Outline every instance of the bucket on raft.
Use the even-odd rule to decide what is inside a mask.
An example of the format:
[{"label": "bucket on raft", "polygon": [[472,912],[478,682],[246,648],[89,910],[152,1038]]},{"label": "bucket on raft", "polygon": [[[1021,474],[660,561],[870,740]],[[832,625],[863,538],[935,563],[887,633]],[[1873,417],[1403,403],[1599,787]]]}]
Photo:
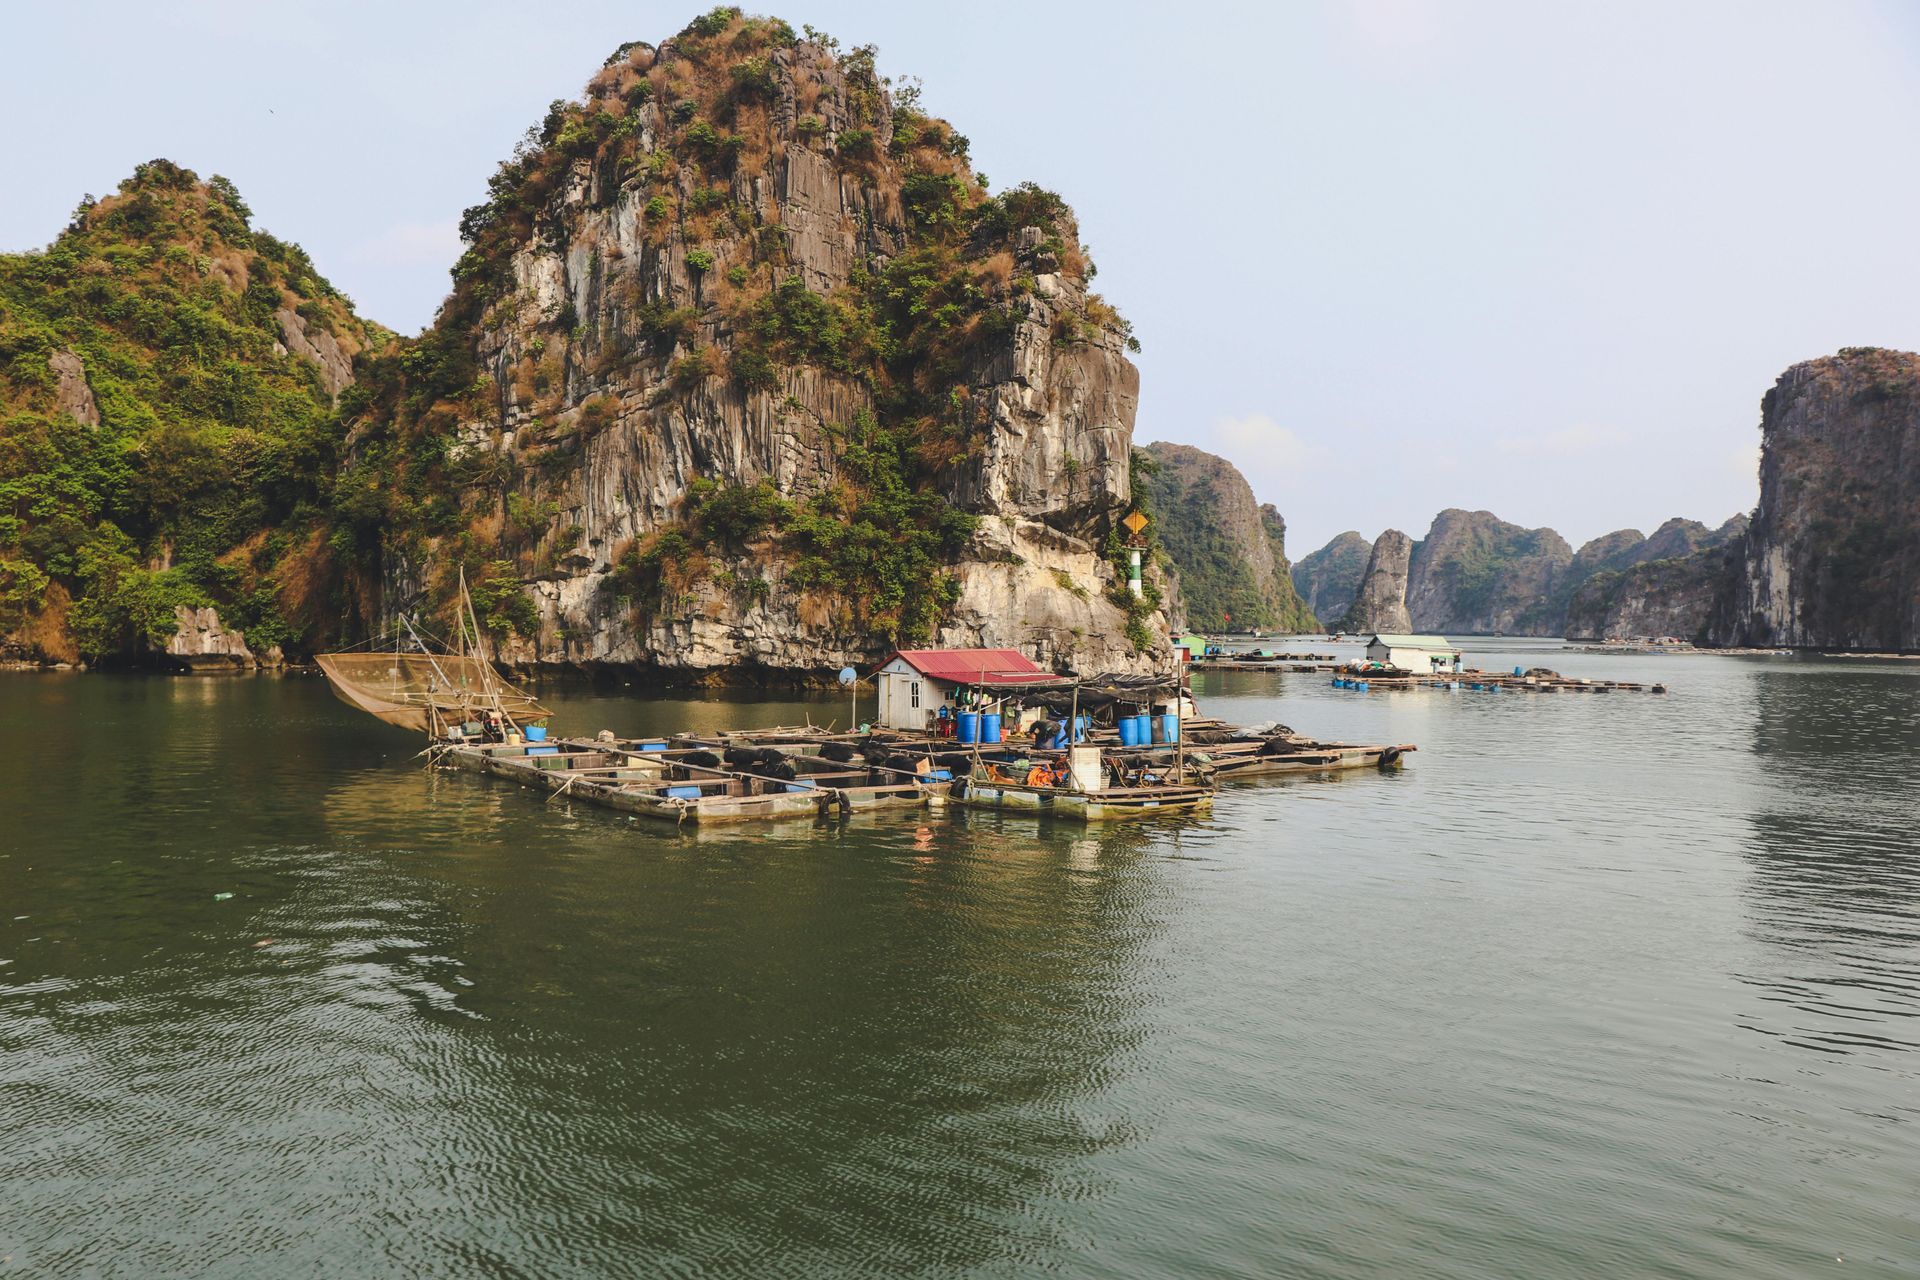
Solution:
[{"label": "bucket on raft", "polygon": [[531,725],[525,727],[523,731],[527,742],[534,743],[540,743],[546,741],[547,735],[547,730],[544,726]]},{"label": "bucket on raft", "polygon": [[1001,716],[997,713],[982,713],[980,718],[979,741],[984,744],[998,744],[1001,740]]},{"label": "bucket on raft", "polygon": [[980,713],[973,711],[960,711],[957,717],[957,741],[966,744],[976,743],[979,739],[979,729]]}]

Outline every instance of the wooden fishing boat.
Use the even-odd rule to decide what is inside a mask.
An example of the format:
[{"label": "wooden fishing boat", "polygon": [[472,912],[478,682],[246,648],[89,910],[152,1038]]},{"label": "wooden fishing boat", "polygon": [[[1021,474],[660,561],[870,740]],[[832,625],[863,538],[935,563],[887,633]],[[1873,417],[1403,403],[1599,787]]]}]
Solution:
[{"label": "wooden fishing boat", "polygon": [[1116,783],[1113,777],[1116,768],[1098,744],[1078,744],[1068,747],[1057,762],[1033,764],[1024,776],[991,761],[981,761],[967,778],[955,784],[953,801],[969,807],[1018,810],[1067,817],[1083,821],[1102,821],[1210,809],[1215,787],[1207,780],[1189,780],[1177,756],[1163,767],[1149,766],[1132,779]]},{"label": "wooden fishing boat", "polygon": [[970,780],[955,793],[954,802],[967,807],[1007,809],[1057,815],[1084,821],[1105,821],[1211,808],[1214,793],[1211,787],[1196,785],[1177,785],[1110,788],[1094,792],[1077,792],[1061,787],[1041,788],[1018,783]]},{"label": "wooden fishing boat", "polygon": [[1403,767],[1405,755],[1418,749],[1414,744],[1351,744],[1301,740],[1284,743],[1281,750],[1272,750],[1269,742],[1255,740],[1196,746],[1188,754],[1194,768],[1211,772],[1219,781],[1300,772],[1321,772],[1365,768],[1388,769]]}]

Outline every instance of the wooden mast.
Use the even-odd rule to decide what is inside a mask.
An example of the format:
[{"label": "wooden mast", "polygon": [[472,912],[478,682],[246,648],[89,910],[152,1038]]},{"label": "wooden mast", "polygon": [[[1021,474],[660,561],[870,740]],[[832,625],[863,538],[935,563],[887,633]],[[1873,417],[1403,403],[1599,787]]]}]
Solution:
[{"label": "wooden mast", "polygon": [[485,654],[476,614],[473,607],[462,564],[459,569],[459,588],[462,607],[464,611],[462,624],[463,638],[467,622],[472,624],[474,646],[473,657],[481,672],[484,694],[491,697],[495,711],[500,717],[503,727],[518,728],[505,709],[497,685],[491,663]]}]

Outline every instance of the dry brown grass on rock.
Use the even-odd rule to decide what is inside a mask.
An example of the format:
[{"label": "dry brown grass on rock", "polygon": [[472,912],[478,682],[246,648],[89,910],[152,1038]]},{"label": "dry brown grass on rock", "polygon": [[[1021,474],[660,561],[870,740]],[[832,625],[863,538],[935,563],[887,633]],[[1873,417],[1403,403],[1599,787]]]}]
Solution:
[{"label": "dry brown grass on rock", "polygon": [[72,600],[68,590],[56,580],[48,584],[39,609],[27,618],[25,624],[17,634],[18,638],[30,652],[36,652],[47,662],[77,663],[81,659],[66,621]]}]

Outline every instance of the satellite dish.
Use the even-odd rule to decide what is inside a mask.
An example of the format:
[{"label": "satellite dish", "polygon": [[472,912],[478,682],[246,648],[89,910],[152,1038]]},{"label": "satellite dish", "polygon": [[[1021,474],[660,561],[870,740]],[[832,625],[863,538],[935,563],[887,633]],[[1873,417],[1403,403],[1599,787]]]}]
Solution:
[{"label": "satellite dish", "polygon": [[857,679],[857,674],[854,668],[850,666],[843,666],[838,673],[838,681],[843,686],[849,686],[855,683]]}]

